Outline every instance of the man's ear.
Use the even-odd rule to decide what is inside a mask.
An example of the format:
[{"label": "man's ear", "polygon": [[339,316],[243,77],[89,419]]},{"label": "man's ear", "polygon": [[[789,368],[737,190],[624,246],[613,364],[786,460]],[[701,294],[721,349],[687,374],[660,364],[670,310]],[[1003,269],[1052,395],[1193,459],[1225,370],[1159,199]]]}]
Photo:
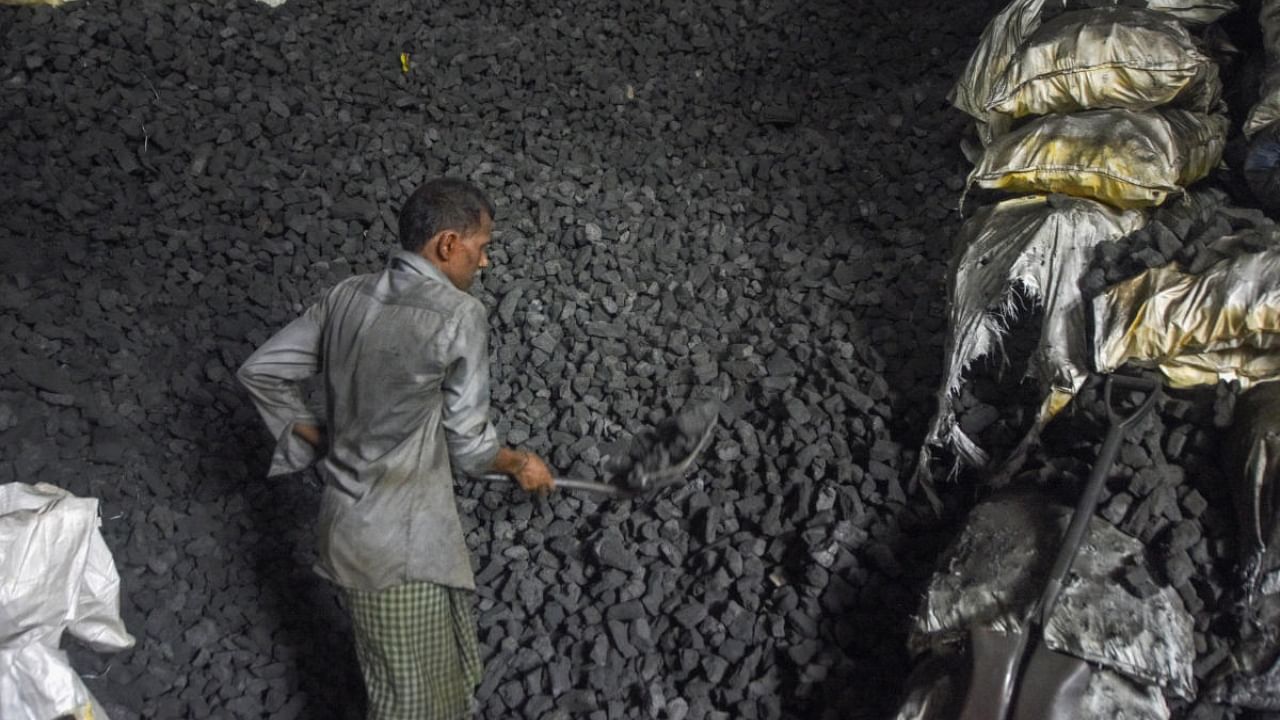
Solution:
[{"label": "man's ear", "polygon": [[450,229],[442,232],[437,236],[436,251],[437,255],[444,261],[448,261],[455,250],[460,239],[459,233]]}]

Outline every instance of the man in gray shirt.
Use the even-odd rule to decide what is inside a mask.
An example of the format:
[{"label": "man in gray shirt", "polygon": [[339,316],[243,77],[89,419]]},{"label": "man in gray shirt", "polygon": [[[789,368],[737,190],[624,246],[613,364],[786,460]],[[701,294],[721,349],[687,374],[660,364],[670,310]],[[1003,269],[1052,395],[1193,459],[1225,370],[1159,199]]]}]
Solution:
[{"label": "man in gray shirt", "polygon": [[[472,475],[490,471],[511,474],[526,491],[544,493],[553,489],[552,473],[538,455],[501,446],[489,417],[489,371],[486,310],[467,292],[478,270],[487,266],[494,208],[480,190],[462,180],[440,179],[425,183],[410,196],[399,217],[402,250],[394,252],[385,271],[344,280],[257,350],[237,372],[277,442],[268,476],[298,471],[316,462],[325,484],[320,508],[318,573],[342,587],[351,608],[358,655],[369,693],[370,718],[456,718],[466,715],[480,672],[471,602],[474,580],[453,493],[453,469]],[[307,410],[298,382],[319,372],[326,390],[326,421]]]}]

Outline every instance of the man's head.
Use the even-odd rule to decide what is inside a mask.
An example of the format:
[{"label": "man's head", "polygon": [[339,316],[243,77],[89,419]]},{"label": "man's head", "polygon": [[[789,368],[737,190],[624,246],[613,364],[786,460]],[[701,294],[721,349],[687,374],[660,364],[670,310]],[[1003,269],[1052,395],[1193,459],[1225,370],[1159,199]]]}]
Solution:
[{"label": "man's head", "polygon": [[402,208],[399,217],[399,237],[403,249],[420,255],[435,265],[461,290],[469,290],[477,271],[489,265],[486,248],[492,231],[494,208],[482,191],[466,181],[450,178],[430,180],[414,191]]}]

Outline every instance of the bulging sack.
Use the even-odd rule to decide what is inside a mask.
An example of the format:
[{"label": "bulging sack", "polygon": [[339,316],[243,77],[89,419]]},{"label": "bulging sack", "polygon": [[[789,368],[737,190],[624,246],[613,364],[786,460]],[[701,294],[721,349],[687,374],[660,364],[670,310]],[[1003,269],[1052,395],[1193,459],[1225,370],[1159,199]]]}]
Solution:
[{"label": "bulging sack", "polygon": [[985,144],[1003,132],[1010,119],[988,109],[994,86],[998,83],[1018,49],[1039,26],[1044,0],[1014,0],[991,21],[985,29],[975,50],[948,97],[955,107],[975,118],[979,124],[979,134]]},{"label": "bulging sack", "polygon": [[[1060,0],[1014,0],[988,23],[975,50],[948,96],[955,107],[976,119],[979,138],[986,144],[1008,131],[1013,119],[1011,115],[991,109],[995,87],[1002,81],[1009,66],[1024,45],[1040,27],[1047,8],[1060,10],[1069,4]],[[1146,7],[1189,25],[1204,25],[1237,7],[1230,0],[1147,0]],[[1071,2],[1069,9],[1076,9]]]},{"label": "bulging sack", "polygon": [[[1173,388],[1237,380],[1244,386],[1280,378],[1280,248],[1223,260],[1198,276],[1182,272],[1175,264],[1153,269],[1117,285],[1093,299],[1095,368],[1106,374],[1130,361],[1158,368]],[[1276,242],[1280,245],[1280,231],[1276,231]]]},{"label": "bulging sack", "polygon": [[1268,69],[1263,81],[1260,93],[1260,99],[1251,109],[1242,128],[1245,137],[1252,137],[1280,119],[1280,68],[1273,67]]},{"label": "bulging sack", "polygon": [[1186,25],[1197,26],[1205,25],[1215,22],[1225,15],[1238,9],[1237,4],[1231,0],[1147,0],[1147,7],[1173,16]]},{"label": "bulging sack", "polygon": [[1098,200],[1120,208],[1139,208],[1161,205],[1170,193],[1179,193],[1189,184],[1207,175],[1220,161],[1225,143],[1228,119],[1220,115],[1208,115],[1182,110],[1135,111],[1112,109],[1041,117],[993,141],[971,174],[968,182],[985,188],[1034,193],[1059,193]]},{"label": "bulging sack", "polygon": [[1263,594],[1280,593],[1280,383],[1268,382],[1257,385],[1242,395],[1236,406],[1231,429],[1225,441],[1225,458],[1236,508],[1245,579],[1251,589],[1265,588]]},{"label": "bulging sack", "polygon": [[1259,99],[1251,109],[1243,127],[1244,134],[1250,137],[1269,125],[1280,119],[1280,0],[1263,0],[1259,13],[1259,22],[1263,35],[1263,44],[1267,63],[1267,67],[1260,90]]},{"label": "bulging sack", "polygon": [[1263,208],[1273,212],[1280,211],[1280,123],[1271,123],[1252,136],[1248,145],[1242,165],[1242,173],[1250,189]]},{"label": "bulging sack", "polygon": [[[980,627],[1002,633],[1026,632],[1028,615],[1046,580],[1049,563],[1071,519],[1070,509],[1059,505],[1044,495],[1019,493],[999,496],[972,509],[958,537],[939,559],[911,628],[910,647],[915,653],[945,649],[966,642],[973,627]],[[1043,641],[1052,649],[1118,673],[1137,683],[1156,685],[1185,700],[1195,696],[1194,662],[1195,658],[1194,620],[1172,587],[1163,586],[1144,599],[1126,590],[1113,579],[1127,567],[1149,567],[1142,542],[1097,517],[1088,522],[1085,547],[1072,567],[1072,575],[1043,629]],[[1102,718],[1116,715],[1080,715],[1076,717]]]},{"label": "bulging sack", "polygon": [[1098,243],[1122,237],[1144,226],[1144,213],[1134,210],[1120,211],[1097,202],[1067,197],[1034,196],[1011,199],[978,211],[960,230],[958,248],[948,270],[948,301],[942,385],[937,392],[937,409],[919,457],[918,479],[927,480],[932,445],[951,448],[960,462],[971,466],[985,466],[989,456],[959,427],[955,403],[963,388],[965,371],[975,362],[1001,346],[1002,337],[1022,307],[1015,299],[1018,289],[1043,310],[1040,338],[1030,365],[1046,393],[1030,438],[1066,404],[1087,377],[1089,360],[1087,309],[1079,287]]},{"label": "bulging sack", "polygon": [[1216,64],[1197,49],[1188,31],[1171,16],[1152,10],[1116,7],[1068,12],[1046,22],[1025,41],[994,86],[986,110],[1014,117],[1073,112],[1086,109],[1117,108],[1144,110],[1168,104],[1209,113],[1217,104],[1221,90]]}]

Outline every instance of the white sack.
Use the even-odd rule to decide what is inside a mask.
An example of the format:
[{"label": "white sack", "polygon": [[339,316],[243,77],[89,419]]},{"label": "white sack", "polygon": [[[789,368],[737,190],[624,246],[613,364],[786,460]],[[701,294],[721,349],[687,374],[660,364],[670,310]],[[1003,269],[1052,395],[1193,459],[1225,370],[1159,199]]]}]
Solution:
[{"label": "white sack", "polygon": [[106,716],[78,677],[59,646],[64,629],[99,652],[130,648],[134,643],[119,615],[120,580],[109,550],[99,531],[98,500],[79,498],[49,484],[8,483],[0,486],[0,718],[7,720],[47,720],[64,715],[105,720]]}]

